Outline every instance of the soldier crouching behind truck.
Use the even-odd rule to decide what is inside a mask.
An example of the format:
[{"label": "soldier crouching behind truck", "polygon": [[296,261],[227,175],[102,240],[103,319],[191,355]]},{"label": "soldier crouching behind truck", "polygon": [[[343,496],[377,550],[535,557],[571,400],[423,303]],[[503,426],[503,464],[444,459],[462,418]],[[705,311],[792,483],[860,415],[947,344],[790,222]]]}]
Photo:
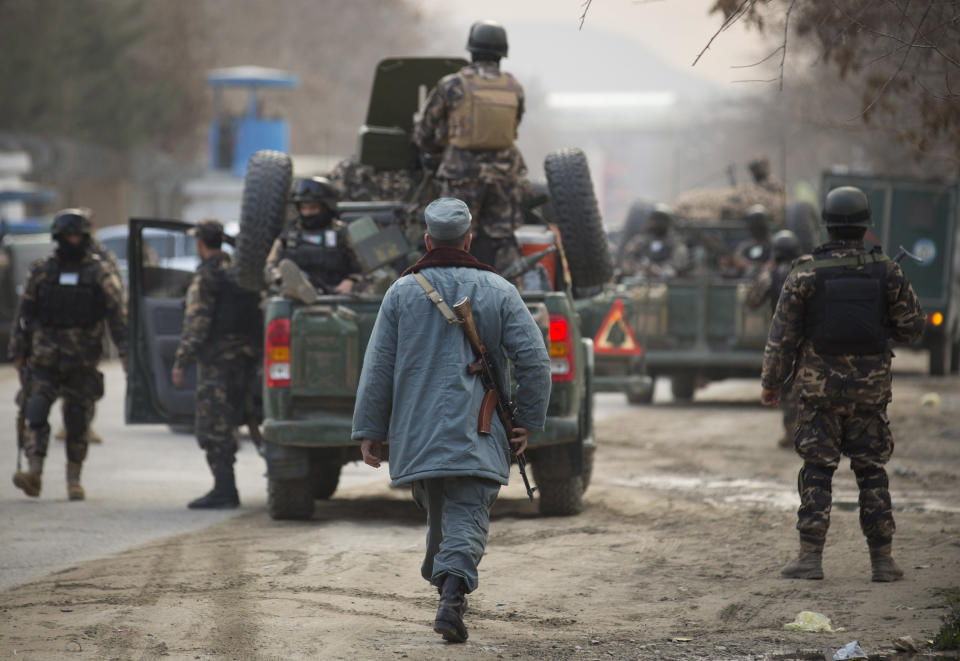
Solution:
[{"label": "soldier crouching behind truck", "polygon": [[196,435],[214,478],[214,488],[188,504],[190,509],[222,509],[239,507],[239,498],[235,480],[234,465],[237,448],[237,427],[252,406],[249,385],[255,378],[262,326],[258,293],[242,289],[230,268],[230,256],[221,250],[223,227],[217,220],[203,220],[190,232],[196,236],[198,255],[201,261],[187,291],[183,329],[171,373],[171,381],[178,389],[185,386],[185,369],[196,360],[198,367],[195,413]]},{"label": "soldier crouching behind truck", "polygon": [[49,442],[50,429],[48,419],[51,406],[58,397],[63,397],[63,416],[66,429],[67,491],[70,500],[84,500],[85,492],[80,483],[81,470],[88,451],[87,432],[94,402],[103,396],[103,375],[96,369],[102,353],[105,319],[124,366],[127,346],[125,301],[120,283],[105,263],[91,251],[89,213],[83,209],[66,209],[55,215],[51,234],[57,245],[54,254],[33,264],[27,278],[12,332],[9,353],[19,371],[25,392],[23,447],[29,466],[27,471],[16,470],[13,483],[29,496],[39,497],[42,484],[41,476]]},{"label": "soldier crouching behind truck", "polygon": [[833,475],[843,455],[849,457],[859,488],[860,524],[869,548],[873,581],[896,581],[904,575],[890,554],[895,527],[885,465],[893,453],[893,441],[886,412],[891,396],[891,351],[888,340],[910,343],[920,338],[925,323],[918,299],[899,265],[875,249],[867,253],[862,240],[872,218],[866,195],[856,187],[840,187],[827,194],[823,214],[830,241],[816,249],[811,256],[799,259],[785,282],[773,317],[763,359],[761,403],[776,407],[783,382],[793,373],[793,388],[798,401],[798,425],[795,446],[804,463],[798,479],[801,499],[797,527],[800,534],[800,554],[780,572],[784,578],[823,579],[822,553],[830,519]]},{"label": "soldier crouching behind truck", "polygon": [[[772,242],[773,259],[757,276],[747,293],[746,300],[747,305],[752,308],[759,308],[765,303],[770,306],[771,313],[775,312],[780,293],[793,265],[794,260],[800,256],[800,245],[796,236],[791,230],[782,230],[774,235]],[[784,432],[778,443],[781,448],[793,448],[796,428],[797,404],[791,388],[792,382],[788,382],[780,389],[779,404],[782,412]]]},{"label": "soldier crouching behind truck", "polygon": [[[420,572],[441,593],[434,628],[448,642],[465,642],[468,634],[463,622],[467,594],[478,588],[478,566],[488,539],[490,511],[502,486],[509,481],[511,443],[519,455],[526,446],[528,431],[543,429],[551,387],[549,360],[541,332],[514,286],[469,254],[471,217],[466,203],[453,198],[439,198],[425,208],[427,253],[398,279],[385,294],[364,357],[354,413],[352,439],[360,442],[364,462],[379,468],[382,444],[389,439],[390,476],[394,485],[412,484],[417,502],[427,510],[428,526],[426,553]],[[485,421],[481,412],[487,391],[477,370],[476,356],[454,313],[444,301],[467,301],[473,308],[477,334],[499,369],[509,357],[517,383],[517,404],[511,430],[496,416]]]},{"label": "soldier crouching behind truck", "polygon": [[[327,177],[298,178],[294,183],[290,198],[297,211],[296,220],[276,239],[266,260],[265,275],[268,286],[293,288],[290,294],[309,303],[315,301],[317,289],[325,293],[350,293],[362,275],[362,268],[347,242],[346,225],[336,218],[339,192]],[[310,286],[304,287],[302,282],[304,275]],[[303,276],[291,269],[293,263]]]}]

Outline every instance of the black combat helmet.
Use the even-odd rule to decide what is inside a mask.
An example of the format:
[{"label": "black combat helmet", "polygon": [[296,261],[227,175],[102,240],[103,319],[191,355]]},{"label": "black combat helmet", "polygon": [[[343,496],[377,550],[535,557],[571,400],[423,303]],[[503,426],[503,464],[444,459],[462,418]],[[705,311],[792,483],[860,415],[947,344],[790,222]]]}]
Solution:
[{"label": "black combat helmet", "polygon": [[755,204],[748,208],[745,217],[745,221],[751,235],[758,240],[763,240],[769,236],[770,226],[770,215],[766,207],[761,204]]},{"label": "black combat helmet", "polygon": [[648,220],[648,227],[654,236],[662,237],[667,234],[673,222],[673,216],[671,207],[664,203],[656,203],[650,213]]},{"label": "black combat helmet", "polygon": [[318,202],[332,210],[336,210],[339,194],[338,190],[328,178],[319,176],[307,178],[298,178],[294,183],[290,198],[294,204],[305,202]]},{"label": "black combat helmet", "polygon": [[822,215],[825,224],[828,228],[844,226],[849,227],[861,227],[866,228],[870,226],[872,216],[867,198],[863,191],[858,188],[850,186],[843,186],[830,191],[827,195]]},{"label": "black combat helmet", "polygon": [[498,58],[507,57],[508,49],[506,31],[502,25],[494,21],[485,20],[476,22],[471,26],[467,44],[467,50],[472,53],[488,53],[494,55]]},{"label": "black combat helmet", "polygon": [[56,240],[65,233],[72,233],[81,234],[89,237],[91,232],[91,211],[86,208],[68,208],[57,212],[52,223],[51,232],[52,238]]},{"label": "black combat helmet", "polygon": [[772,237],[773,253],[774,260],[778,262],[787,261],[791,261],[800,255],[800,245],[797,237],[791,230],[780,230]]}]

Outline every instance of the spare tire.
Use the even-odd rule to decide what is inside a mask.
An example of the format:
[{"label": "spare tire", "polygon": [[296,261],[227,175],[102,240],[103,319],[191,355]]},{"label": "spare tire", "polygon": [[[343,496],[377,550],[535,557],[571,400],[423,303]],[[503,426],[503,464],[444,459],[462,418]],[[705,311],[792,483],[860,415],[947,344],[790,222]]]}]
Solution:
[{"label": "spare tire", "polygon": [[785,222],[786,228],[793,232],[797,237],[802,254],[809,253],[821,243],[820,230],[820,218],[813,206],[807,202],[799,201],[788,204],[785,211]]},{"label": "spare tire", "polygon": [[560,232],[574,288],[583,289],[602,285],[612,278],[613,268],[610,252],[599,211],[586,157],[580,149],[566,149],[547,155],[544,164],[556,224]]},{"label": "spare tire", "polygon": [[240,220],[240,229],[236,244],[235,265],[239,285],[258,292],[265,287],[264,266],[273,242],[283,228],[287,201],[292,177],[292,161],[286,153],[270,150],[261,150],[254,153],[249,160],[244,182]]}]

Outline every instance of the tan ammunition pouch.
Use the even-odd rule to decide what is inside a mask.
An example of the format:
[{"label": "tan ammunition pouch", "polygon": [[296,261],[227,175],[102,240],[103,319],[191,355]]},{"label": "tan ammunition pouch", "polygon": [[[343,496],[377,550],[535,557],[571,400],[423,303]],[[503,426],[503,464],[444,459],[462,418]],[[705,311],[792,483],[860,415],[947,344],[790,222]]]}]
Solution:
[{"label": "tan ammunition pouch", "polygon": [[449,115],[450,143],[458,148],[476,150],[499,150],[512,146],[515,140],[521,87],[511,74],[503,72],[495,79],[484,78],[468,68],[458,73],[464,85],[464,99]]}]

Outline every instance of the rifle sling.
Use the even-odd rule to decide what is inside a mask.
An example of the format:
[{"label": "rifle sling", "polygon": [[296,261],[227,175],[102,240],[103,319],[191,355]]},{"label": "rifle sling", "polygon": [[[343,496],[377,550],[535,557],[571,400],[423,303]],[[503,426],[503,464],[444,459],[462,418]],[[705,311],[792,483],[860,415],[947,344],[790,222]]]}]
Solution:
[{"label": "rifle sling", "polygon": [[422,287],[428,298],[438,309],[449,324],[458,324],[462,323],[440,295],[433,287],[429,281],[420,272],[416,272],[412,274],[421,287]]}]

